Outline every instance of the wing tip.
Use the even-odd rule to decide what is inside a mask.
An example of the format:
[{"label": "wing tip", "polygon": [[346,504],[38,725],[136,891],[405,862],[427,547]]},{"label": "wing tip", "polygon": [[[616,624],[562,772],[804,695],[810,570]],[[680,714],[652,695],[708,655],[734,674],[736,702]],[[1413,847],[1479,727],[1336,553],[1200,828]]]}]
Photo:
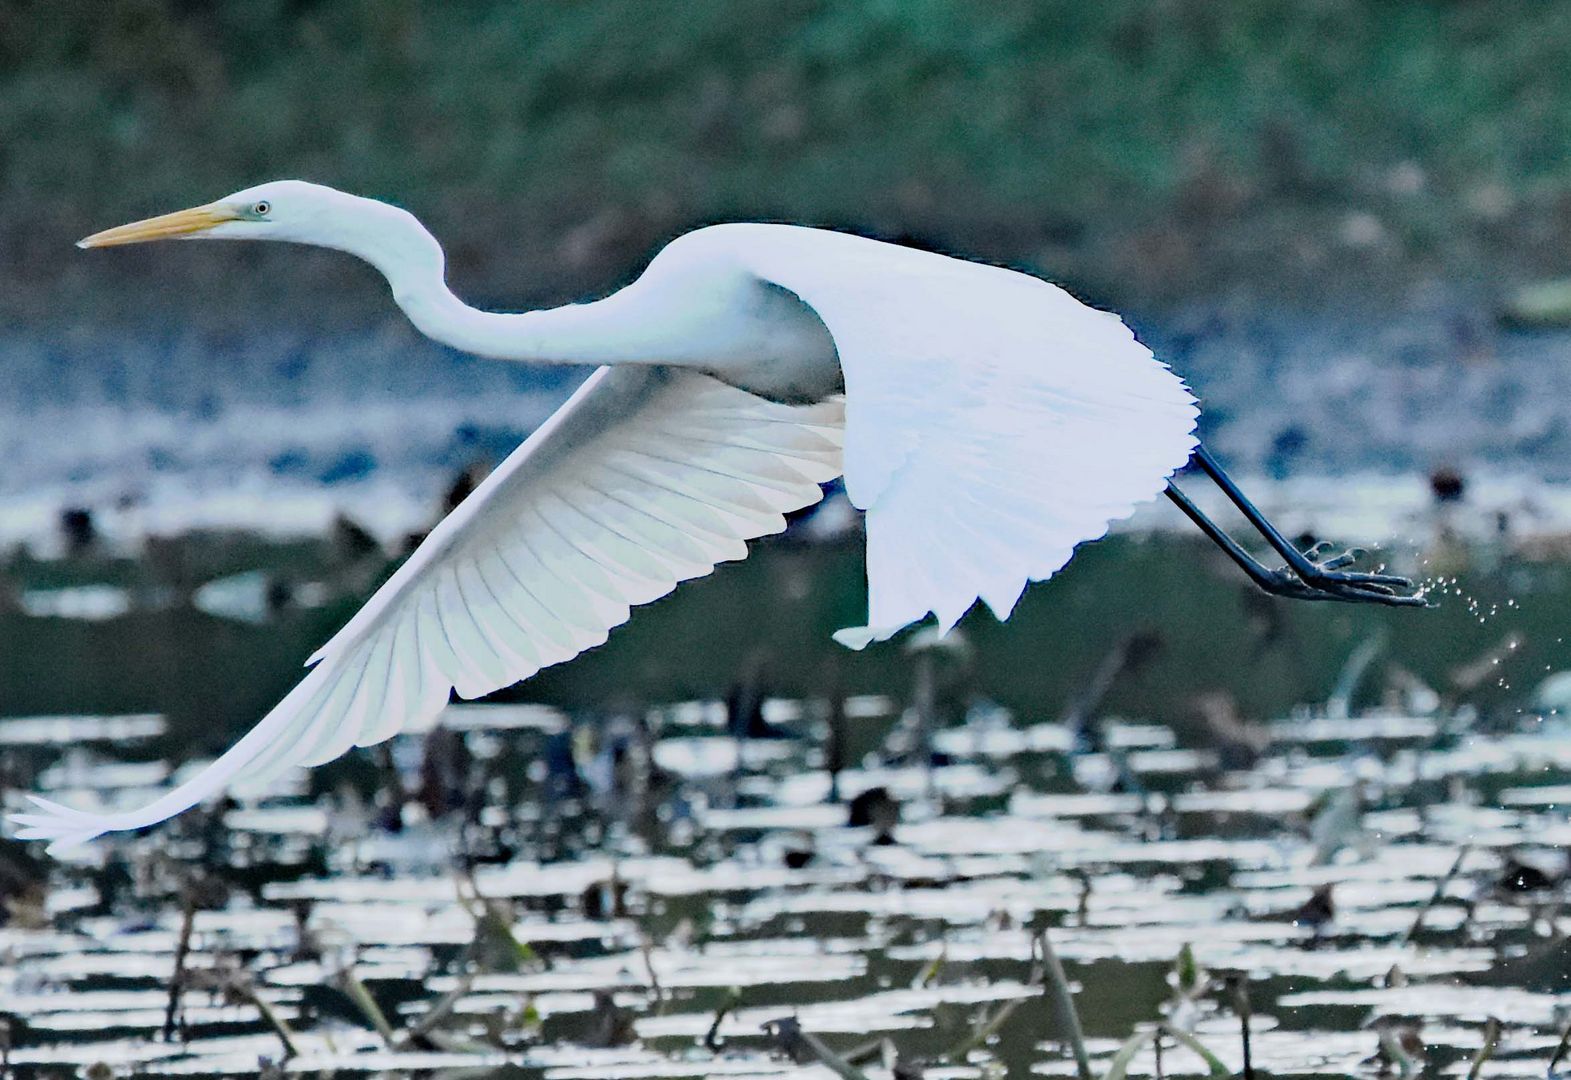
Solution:
[{"label": "wing tip", "polygon": [[15,839],[26,841],[47,841],[46,852],[51,855],[61,855],[84,845],[116,827],[110,819],[79,811],[30,795],[29,799],[42,812],[9,814],[6,819],[13,828]]},{"label": "wing tip", "polygon": [[888,640],[901,630],[905,624],[884,627],[864,626],[843,628],[834,632],[831,637],[838,643],[854,651],[861,651],[871,644]]}]

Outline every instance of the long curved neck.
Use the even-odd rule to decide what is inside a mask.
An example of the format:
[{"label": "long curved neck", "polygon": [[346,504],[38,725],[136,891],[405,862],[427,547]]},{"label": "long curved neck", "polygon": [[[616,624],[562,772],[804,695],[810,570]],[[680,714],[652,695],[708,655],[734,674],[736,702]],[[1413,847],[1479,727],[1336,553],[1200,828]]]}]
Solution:
[{"label": "long curved neck", "polygon": [[618,318],[618,304],[608,300],[519,313],[486,312],[467,305],[450,291],[442,278],[436,277],[416,283],[395,283],[394,299],[424,335],[459,350],[490,358],[551,363],[594,364],[656,363],[662,361],[637,334],[628,333],[628,320]]},{"label": "long curved neck", "polygon": [[367,205],[358,228],[335,239],[333,245],[371,262],[387,278],[396,302],[425,336],[463,351],[497,359],[595,365],[666,362],[657,343],[649,340],[650,323],[627,290],[601,301],[521,313],[495,313],[472,308],[454,295],[445,282],[445,259],[439,243],[412,214],[379,202],[360,200]]}]

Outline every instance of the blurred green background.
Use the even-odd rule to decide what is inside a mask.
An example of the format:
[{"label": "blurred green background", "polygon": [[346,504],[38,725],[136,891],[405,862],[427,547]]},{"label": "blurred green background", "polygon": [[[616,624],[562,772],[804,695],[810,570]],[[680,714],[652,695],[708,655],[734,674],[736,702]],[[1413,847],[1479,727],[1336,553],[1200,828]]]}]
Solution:
[{"label": "blurred green background", "polygon": [[[1390,3],[1352,0],[727,0],[421,4],[408,0],[8,0],[0,6],[0,308],[8,319],[145,318],[150,304],[179,307],[182,318],[232,318],[237,304],[283,302],[365,272],[331,256],[203,250],[145,280],[75,258],[69,241],[107,224],[208,199],[265,179],[299,176],[398,201],[419,212],[447,244],[459,290],[483,300],[521,304],[612,286],[669,236],[703,222],[755,217],[856,227],[1037,269],[1107,303],[1159,303],[1239,290],[1311,303],[1382,294],[1430,277],[1519,278],[1564,269],[1571,211],[1571,5],[1520,0]],[[359,288],[329,312],[309,304],[292,319],[361,319],[378,295]],[[240,291],[224,272],[261,265]]]}]

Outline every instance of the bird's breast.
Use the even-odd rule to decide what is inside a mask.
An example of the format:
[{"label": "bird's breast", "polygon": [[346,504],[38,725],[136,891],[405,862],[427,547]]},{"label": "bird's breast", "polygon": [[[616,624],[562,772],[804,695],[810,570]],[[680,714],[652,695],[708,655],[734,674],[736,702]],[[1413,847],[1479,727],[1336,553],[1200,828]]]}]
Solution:
[{"label": "bird's breast", "polygon": [[704,370],[729,384],[772,401],[790,404],[814,403],[844,391],[844,381],[835,342],[828,328],[811,308],[788,290],[752,279],[741,286],[742,296],[733,298],[713,330],[715,347]]}]

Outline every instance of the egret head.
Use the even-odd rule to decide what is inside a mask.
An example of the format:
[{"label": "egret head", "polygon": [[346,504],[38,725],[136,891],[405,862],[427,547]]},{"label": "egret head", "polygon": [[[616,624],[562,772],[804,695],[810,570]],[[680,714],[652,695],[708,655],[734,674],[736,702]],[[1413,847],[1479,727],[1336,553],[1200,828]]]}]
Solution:
[{"label": "egret head", "polygon": [[297,180],[281,180],[254,186],[207,204],[111,228],[77,241],[80,248],[95,248],[167,239],[244,239],[288,241],[347,251],[373,264],[387,276],[397,294],[405,284],[442,278],[444,263],[440,246],[410,213],[386,203],[352,195],[325,186]]},{"label": "egret head", "polygon": [[269,239],[333,245],[335,230],[353,204],[367,202],[327,187],[296,180],[283,180],[254,186],[207,204],[154,217],[95,233],[78,242],[80,248],[94,248],[166,239]]}]

